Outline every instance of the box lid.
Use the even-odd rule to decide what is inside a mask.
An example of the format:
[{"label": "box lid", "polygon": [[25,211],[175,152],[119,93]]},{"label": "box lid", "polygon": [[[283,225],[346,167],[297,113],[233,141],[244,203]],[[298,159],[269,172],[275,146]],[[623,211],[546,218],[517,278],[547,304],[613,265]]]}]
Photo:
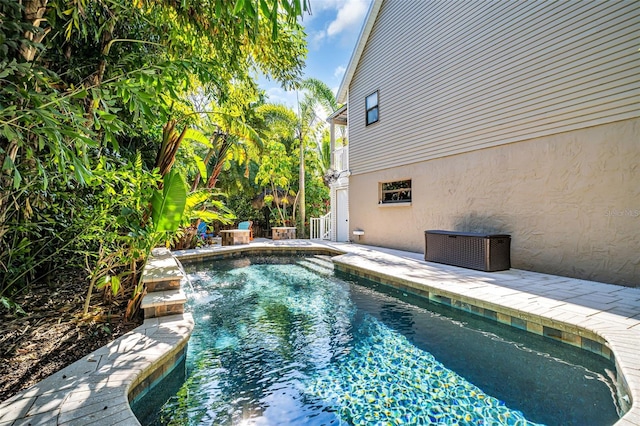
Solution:
[{"label": "box lid", "polygon": [[438,234],[442,235],[463,236],[471,237],[490,238],[510,238],[510,234],[491,234],[483,233],[461,232],[454,231],[436,230],[426,230],[424,234]]}]

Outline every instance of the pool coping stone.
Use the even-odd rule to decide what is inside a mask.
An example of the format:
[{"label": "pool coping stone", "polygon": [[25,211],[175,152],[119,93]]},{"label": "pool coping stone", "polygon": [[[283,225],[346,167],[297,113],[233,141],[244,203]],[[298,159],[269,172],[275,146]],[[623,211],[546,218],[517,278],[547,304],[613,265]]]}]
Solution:
[{"label": "pool coping stone", "polygon": [[37,425],[83,425],[108,426],[120,424],[127,425],[140,425],[129,404],[129,394],[139,384],[159,370],[163,370],[179,352],[184,351],[194,326],[192,314],[185,314],[146,319],[142,325],[27,389],[0,403],[0,426]]}]

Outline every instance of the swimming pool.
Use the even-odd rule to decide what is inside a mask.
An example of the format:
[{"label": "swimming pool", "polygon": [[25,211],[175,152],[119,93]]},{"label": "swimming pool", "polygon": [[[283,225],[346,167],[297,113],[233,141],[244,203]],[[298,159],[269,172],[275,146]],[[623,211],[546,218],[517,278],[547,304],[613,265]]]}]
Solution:
[{"label": "swimming pool", "polygon": [[157,417],[144,420],[145,424],[456,424],[612,424],[618,419],[613,388],[608,372],[614,365],[599,356],[516,330],[371,283],[336,279],[328,261],[321,257],[299,258],[259,258],[255,257],[188,266],[194,290],[189,290],[189,308],[196,321],[187,356],[187,378],[176,394],[163,405]]}]

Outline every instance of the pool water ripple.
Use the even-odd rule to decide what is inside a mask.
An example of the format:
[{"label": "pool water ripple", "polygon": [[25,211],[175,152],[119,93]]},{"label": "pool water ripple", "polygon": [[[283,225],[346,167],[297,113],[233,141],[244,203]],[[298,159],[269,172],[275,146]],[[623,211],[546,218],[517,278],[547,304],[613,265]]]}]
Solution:
[{"label": "pool water ripple", "polygon": [[355,339],[359,344],[346,359],[319,375],[309,387],[308,391],[324,400],[332,401],[341,417],[351,424],[394,423],[399,419],[409,419],[413,422],[430,424],[535,424],[527,421],[522,413],[510,409],[502,402],[490,396],[438,362],[432,355],[416,348],[403,336],[385,326],[371,316],[365,316]]},{"label": "pool water ripple", "polygon": [[[188,267],[194,289],[188,307],[196,321],[187,356],[187,378],[178,392],[160,409],[158,417],[144,422],[155,425],[386,425],[409,424],[507,425],[562,424],[611,424],[618,418],[612,401],[591,400],[604,393],[610,400],[610,391],[596,360],[588,359],[589,370],[572,360],[566,361],[545,352],[548,342],[522,342],[509,336],[504,338],[500,328],[480,322],[480,328],[470,328],[468,315],[452,319],[448,310],[437,313],[403,299],[411,299],[399,292],[396,297],[299,266],[294,259],[241,259]],[[555,382],[539,384],[547,373],[564,376],[559,380],[574,385],[542,398],[560,386]],[[591,384],[601,387],[593,391]]]}]

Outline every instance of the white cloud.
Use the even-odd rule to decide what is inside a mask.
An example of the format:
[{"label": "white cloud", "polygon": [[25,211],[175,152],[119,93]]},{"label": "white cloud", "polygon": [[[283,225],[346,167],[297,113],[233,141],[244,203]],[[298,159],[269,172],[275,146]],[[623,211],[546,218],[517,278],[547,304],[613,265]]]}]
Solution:
[{"label": "white cloud", "polygon": [[281,88],[277,87],[271,87],[266,90],[267,97],[268,96],[271,98],[280,96],[286,92]]},{"label": "white cloud", "polygon": [[330,23],[327,29],[327,35],[331,37],[341,33],[346,30],[352,30],[355,26],[359,28],[367,12],[369,3],[367,0],[345,0],[339,7],[336,19]]},{"label": "white cloud", "polygon": [[325,38],[326,36],[326,31],[322,30],[321,31],[313,32],[309,35],[308,42],[309,44],[309,48],[313,50],[317,50],[322,46],[322,42]]},{"label": "white cloud", "polygon": [[323,12],[338,10],[340,5],[345,1],[343,0],[321,0],[317,1],[313,0],[311,2],[311,13],[298,17],[298,22],[304,25],[308,25],[309,24],[323,14]]},{"label": "white cloud", "polygon": [[334,71],[334,76],[337,78],[339,78],[343,76],[346,70],[346,67],[339,65]]},{"label": "white cloud", "polygon": [[283,104],[290,108],[295,110],[297,107],[297,95],[295,91],[286,91],[281,88],[277,87],[270,87],[265,90],[269,102],[277,104]]}]

